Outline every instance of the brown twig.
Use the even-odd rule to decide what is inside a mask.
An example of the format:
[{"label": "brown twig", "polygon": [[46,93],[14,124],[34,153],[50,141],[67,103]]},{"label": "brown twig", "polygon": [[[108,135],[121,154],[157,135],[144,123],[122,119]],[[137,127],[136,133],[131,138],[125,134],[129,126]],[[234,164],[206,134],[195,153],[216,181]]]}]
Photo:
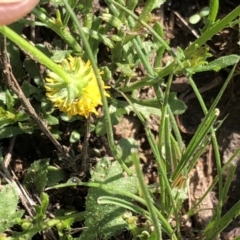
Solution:
[{"label": "brown twig", "polygon": [[83,146],[82,151],[80,158],[81,162],[81,170],[84,174],[86,172],[87,168],[87,163],[88,151],[90,130],[90,118],[89,116],[86,122],[86,129],[85,133]]},{"label": "brown twig", "polygon": [[22,102],[31,118],[36,122],[39,127],[43,132],[50,140],[61,154],[66,157],[69,158],[68,154],[64,147],[62,147],[60,143],[56,140],[48,129],[46,125],[37,114],[35,110],[32,106],[29,100],[27,99],[18,83],[18,82],[12,73],[8,58],[7,59],[6,42],[6,37],[2,35],[1,40],[1,59],[3,67],[3,72],[6,83],[11,90],[15,93]]},{"label": "brown twig", "polygon": [[33,211],[35,210],[31,207],[36,204],[34,202],[31,198],[30,198],[25,190],[17,180],[16,176],[15,175],[11,169],[11,174],[10,172],[7,168],[10,162],[12,157],[12,153],[15,141],[15,138],[12,138],[7,154],[5,156],[4,161],[0,161],[1,169],[0,174],[8,183],[13,185],[15,188],[21,201],[22,205],[23,205],[30,216],[33,216]]}]

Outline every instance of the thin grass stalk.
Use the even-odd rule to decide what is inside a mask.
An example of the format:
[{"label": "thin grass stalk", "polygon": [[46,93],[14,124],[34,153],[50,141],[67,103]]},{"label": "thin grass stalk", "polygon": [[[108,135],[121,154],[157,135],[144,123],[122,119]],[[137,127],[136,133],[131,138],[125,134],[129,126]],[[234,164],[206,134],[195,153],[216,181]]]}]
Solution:
[{"label": "thin grass stalk", "polygon": [[[180,149],[179,145],[175,138],[171,135],[170,134],[170,139],[173,153],[172,158],[173,162],[172,171],[173,173],[175,169],[178,163],[178,162],[182,155],[183,149]],[[170,124],[172,127],[171,123]]]},{"label": "thin grass stalk", "polygon": [[[237,168],[237,165],[233,165],[231,164],[227,170],[226,178],[222,191],[222,195],[220,196],[223,203],[225,203],[226,202],[228,198],[229,190],[231,184],[234,178],[234,174]],[[220,207],[222,207],[221,205]]]},{"label": "thin grass stalk", "polygon": [[[167,169],[166,167],[167,171],[166,174],[170,177],[172,171],[173,163],[173,151],[171,142],[170,137],[171,134],[168,133],[172,132],[170,130],[171,127],[169,121],[169,115],[167,115],[166,114],[165,119],[164,138],[165,158]],[[172,217],[172,212],[174,212],[174,215],[178,231],[177,229],[178,234],[180,231],[180,224],[181,220],[179,218],[179,212],[177,212],[181,209],[178,209],[176,204],[177,200],[177,197],[173,198],[173,201],[170,200],[172,200],[170,196],[169,195],[169,191],[167,196],[165,196],[165,202],[166,202],[164,210],[169,209],[169,211],[168,218]],[[165,194],[165,191],[161,191],[161,193],[164,192]],[[172,197],[172,193],[170,193],[171,195]]]},{"label": "thin grass stalk", "polygon": [[[124,199],[119,198],[114,196],[102,196],[98,198],[98,203],[101,204],[107,204],[116,205],[129,210],[136,213],[146,217],[147,219],[151,220],[151,217],[149,211],[144,209],[136,204],[131,202],[131,199],[126,200]],[[158,217],[157,214],[156,216]]]},{"label": "thin grass stalk", "polygon": [[[162,170],[167,173],[165,174],[167,175],[169,171],[169,163],[167,162],[167,158],[169,157],[170,153],[168,152],[166,152],[168,147],[166,142],[166,130],[165,132],[166,126],[166,121],[167,111],[169,96],[170,88],[172,80],[172,75],[169,75],[168,81],[167,84],[167,88],[166,88],[162,106],[161,113],[162,111],[161,118],[159,125],[159,132],[158,147],[162,161],[164,161],[166,167]],[[169,207],[170,201],[169,203],[168,198],[169,192],[166,196],[166,193],[163,187],[165,186],[161,186],[162,191],[161,192],[161,196],[160,196],[162,208],[165,209],[169,209]],[[161,176],[159,173],[159,178],[160,180],[161,178]],[[168,132],[167,132],[168,135],[170,133]],[[169,158],[168,160],[171,161]],[[160,181],[161,184],[161,179]],[[164,150],[164,154],[163,152]]]},{"label": "thin grass stalk", "polygon": [[214,179],[211,184],[208,188],[207,190],[198,201],[199,202],[195,203],[193,207],[187,212],[187,216],[189,216],[189,217],[193,215],[194,215],[194,209],[198,209],[197,208],[200,204],[206,197],[209,193],[214,187],[218,182],[219,180],[219,175],[221,175],[225,172],[228,167],[229,169],[229,165],[233,163],[232,162],[234,159],[235,158],[239,155],[240,155],[240,149],[238,149],[231,157],[228,161],[222,168],[220,172]]},{"label": "thin grass stalk", "polygon": [[[58,25],[60,24],[62,20],[60,19],[55,21],[55,20],[49,17],[42,11],[41,11],[39,7],[38,7],[33,10],[33,14],[43,23],[45,24],[47,28],[49,28],[53,31],[58,35],[70,46],[77,52],[81,52],[83,51],[82,48],[70,33],[67,28],[66,25],[63,25],[63,22],[61,27]],[[60,21],[59,22],[57,25],[56,21]]]},{"label": "thin grass stalk", "polygon": [[[161,181],[160,179],[160,187],[162,191],[167,191],[169,199],[174,207],[175,209],[175,200],[173,197],[172,193],[172,189],[170,185],[169,179],[168,179],[166,171],[164,169],[166,168],[165,163],[161,157],[159,151],[159,150],[155,141],[155,139],[151,131],[147,125],[144,119],[141,115],[128,98],[127,96],[122,93],[123,96],[127,101],[133,109],[134,111],[145,128],[146,135],[152,151],[154,156],[156,160],[158,170],[159,178],[163,180]],[[164,212],[169,214],[169,211],[165,209],[162,210],[168,212]]]},{"label": "thin grass stalk", "polygon": [[[165,126],[165,118],[167,114],[168,110],[168,106],[170,90],[173,76],[173,74],[170,74],[168,78],[167,84],[163,100],[162,109],[162,113],[160,122],[159,137],[159,148],[160,154],[162,151],[162,146],[167,145],[163,142],[165,138],[165,130],[164,132]],[[168,134],[171,132],[168,130],[169,131]]]},{"label": "thin grass stalk", "polygon": [[198,128],[194,136],[190,142],[177,167],[177,168],[173,174],[173,181],[175,180],[185,167],[186,166],[188,165],[188,161],[192,158],[192,156],[195,152],[198,147],[202,142],[202,141],[204,138],[209,132],[216,120],[219,115],[219,110],[217,109],[213,110],[215,111],[210,112],[206,115],[204,119]]},{"label": "thin grass stalk", "polygon": [[137,177],[142,193],[143,197],[145,200],[147,204],[147,207],[151,217],[155,230],[156,235],[156,239],[162,239],[162,232],[160,224],[158,220],[158,218],[153,206],[152,200],[146,185],[145,182],[142,172],[142,171],[139,158],[138,153],[133,149],[131,154],[135,168]]},{"label": "thin grass stalk", "polygon": [[[152,76],[156,75],[153,69],[153,68],[150,63],[149,60],[143,52],[144,47],[143,46],[141,38],[138,36],[136,36],[132,41],[134,47],[136,51],[148,74],[148,75]],[[134,26],[134,22],[132,17],[128,17],[128,22],[130,27],[133,28]]]},{"label": "thin grass stalk", "polygon": [[227,211],[227,212],[223,217],[215,219],[215,221],[210,223],[207,227],[203,232],[204,239],[209,240],[215,239],[226,227],[227,226],[236,218],[240,215],[240,199],[231,209]]},{"label": "thin grass stalk", "polygon": [[214,23],[208,30],[208,31],[203,32],[199,38],[195,41],[185,50],[185,54],[187,54],[194,50],[195,47],[197,46],[201,46],[204,44],[216,34],[229,25],[229,23],[239,16],[240,8],[240,6],[238,6],[226,16],[222,19],[221,20]]},{"label": "thin grass stalk", "polygon": [[[154,75],[155,73],[148,60],[146,57],[147,56],[143,54],[142,49],[143,49],[142,42],[139,36],[137,36],[136,39],[132,39],[132,42],[135,49],[143,64],[146,69],[146,70],[150,75]],[[162,189],[161,196],[161,204],[163,209],[166,209],[166,205],[168,202],[164,189],[165,189],[163,181],[160,181],[161,189]],[[159,143],[160,142],[164,139],[164,129],[165,113],[162,113],[161,122],[160,127],[163,129],[159,131],[162,132],[163,136],[162,135],[159,139]],[[129,24],[132,28],[134,26],[133,23],[132,19],[130,17],[128,18]],[[161,162],[165,161],[164,160],[164,158],[162,155],[162,150],[160,145],[159,152],[162,160]],[[167,172],[165,167],[163,168],[166,164],[163,165],[162,163],[158,164],[162,166],[161,172]],[[170,95],[167,95],[165,102],[165,103],[167,107],[168,96]],[[161,175],[159,170],[159,177],[161,180]],[[156,161],[159,161],[159,158],[156,158]],[[165,108],[165,112],[167,110],[166,106]],[[170,92],[170,87],[168,89]],[[174,206],[174,200],[172,203],[173,203]],[[168,196],[170,193],[169,191]]]},{"label": "thin grass stalk", "polygon": [[79,32],[80,37],[81,37],[85,47],[86,52],[92,65],[98,84],[102,100],[104,111],[104,117],[107,131],[107,135],[110,148],[114,157],[118,161],[122,168],[128,175],[132,174],[131,170],[125,165],[117,151],[116,145],[115,145],[113,136],[112,125],[110,116],[108,106],[107,100],[105,95],[97,65],[94,58],[93,54],[87,39],[80,25],[76,16],[69,5],[67,1],[68,0],[63,0],[63,2],[73,21],[76,25]]},{"label": "thin grass stalk", "polygon": [[[216,209],[216,213],[219,219],[221,216],[221,210],[223,203],[221,196],[222,195],[222,191],[223,185],[222,187],[223,182],[221,170],[222,168],[221,158],[219,150],[219,148],[216,137],[215,130],[212,128],[211,130],[213,147],[215,155],[216,167],[217,168],[218,182],[219,201],[218,206],[220,206]],[[209,110],[210,111],[212,111],[217,105],[220,100],[230,81],[231,80],[236,68],[236,65],[234,65],[234,66],[229,74],[220,91],[216,97],[215,100],[211,106]]]},{"label": "thin grass stalk", "polygon": [[84,15],[83,20],[83,26],[89,29],[92,29],[93,20],[94,16],[93,1],[85,1],[84,10],[87,14]]},{"label": "thin grass stalk", "polygon": [[210,10],[207,18],[206,24],[202,31],[202,32],[206,31],[213,25],[216,20],[217,14],[218,14],[219,2],[218,0],[211,0],[210,3],[210,7],[209,5]]},{"label": "thin grass stalk", "polygon": [[[181,68],[184,68],[183,64],[179,61],[176,57],[176,55],[168,45],[159,35],[156,31],[155,31],[147,24],[143,21],[139,19],[140,18],[126,8],[117,2],[113,0],[110,1],[107,1],[114,4],[126,12],[131,16],[137,21],[138,21],[157,39],[170,54],[176,58],[176,59],[176,60]],[[174,118],[171,112],[170,108],[169,107],[169,112],[171,121],[173,124],[173,129],[181,148],[183,147],[183,143],[182,142],[180,133]],[[167,74],[163,75],[165,76],[171,73],[173,64],[165,69],[163,69],[163,73],[164,72],[166,71]],[[156,89],[155,87],[155,90],[157,93]],[[165,70],[168,69],[167,71]]]}]

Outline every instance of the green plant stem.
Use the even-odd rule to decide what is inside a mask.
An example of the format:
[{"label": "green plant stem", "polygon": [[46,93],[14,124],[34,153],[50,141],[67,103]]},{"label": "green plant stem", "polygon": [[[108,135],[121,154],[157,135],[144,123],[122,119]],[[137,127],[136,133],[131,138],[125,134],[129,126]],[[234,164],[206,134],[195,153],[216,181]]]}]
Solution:
[{"label": "green plant stem", "polygon": [[107,98],[106,98],[104,89],[102,84],[102,80],[98,70],[97,64],[96,63],[91,49],[88,41],[82,29],[76,16],[69,5],[67,1],[68,0],[62,0],[73,21],[76,25],[79,32],[79,34],[83,41],[86,52],[88,55],[94,71],[94,73],[96,77],[101,96],[104,109],[104,115],[106,126],[109,145],[113,155],[127,174],[132,175],[131,171],[122,160],[120,154],[118,154],[116,146],[114,142],[111,120],[108,107]]},{"label": "green plant stem", "polygon": [[93,28],[92,27],[93,19],[93,1],[85,1],[86,5],[84,5],[84,10],[87,14],[86,13],[83,19],[83,26],[89,29]]},{"label": "green plant stem", "polygon": [[203,32],[207,30],[208,30],[209,26],[210,28],[211,26],[215,21],[218,13],[219,4],[219,0],[211,0],[210,3],[210,11],[207,19],[207,23],[202,32]]},{"label": "green plant stem", "polygon": [[158,218],[154,210],[152,200],[146,185],[143,176],[141,166],[138,154],[136,150],[137,149],[133,149],[131,154],[132,156],[133,162],[135,167],[137,178],[138,179],[142,194],[146,202],[148,210],[150,214],[154,227],[155,227],[156,239],[162,239],[162,232],[160,226],[160,222],[159,224]]},{"label": "green plant stem", "polygon": [[0,26],[0,32],[17,45],[25,52],[30,55],[33,59],[44,65],[62,78],[67,82],[70,82],[71,80],[68,74],[60,67],[55,63],[48,57],[34,46],[31,44],[8,27],[6,26]]},{"label": "green plant stem", "polygon": [[[236,7],[231,13],[221,20],[215,23],[209,30],[205,32],[194,42],[184,51],[185,55],[192,52],[196,47],[196,46],[200,47],[204,44],[216,34],[226,26],[228,26],[230,22],[234,19],[239,16],[240,8],[240,6]],[[137,21],[138,21],[154,36],[162,45],[175,59],[175,60],[181,69],[183,70],[184,74],[189,75],[187,71],[181,61],[176,55],[174,52],[164,40],[160,37],[158,33],[151,28],[147,23],[143,21],[136,15],[131,11],[130,11],[125,7],[119,3],[113,0],[110,2],[117,6],[121,9],[126,12],[131,16]],[[171,64],[166,68],[168,71],[172,71],[172,66]],[[162,70],[165,71],[165,69]]]},{"label": "green plant stem", "polygon": [[[138,35],[136,38],[132,40],[133,45],[146,70],[148,74],[149,75],[154,77],[156,74],[154,70],[146,57],[146,54],[144,54],[142,49],[144,49],[143,44],[142,46],[142,41]],[[174,127],[173,128],[178,141],[181,148],[182,148],[183,144],[177,125],[170,108],[167,102],[166,101],[168,101],[169,92],[166,97],[166,95],[164,96],[165,104],[162,110],[163,110],[162,115],[162,120],[160,121],[163,121],[160,126],[161,128],[159,132],[161,133],[159,134],[164,134],[164,121],[166,113],[168,112],[170,116],[171,123]],[[160,88],[158,83],[154,83],[154,89],[160,106],[162,105],[161,102],[162,97],[163,99],[163,94]],[[129,16],[128,20],[130,27],[133,27],[134,25],[133,19]],[[160,138],[164,136],[160,136],[159,139],[159,145],[162,145],[161,140],[165,139],[164,138]],[[168,89],[170,92],[170,87],[171,81],[168,85]],[[160,156],[161,154],[161,148],[160,151]]]},{"label": "green plant stem", "polygon": [[222,233],[224,228],[230,224],[233,220],[234,219],[238,217],[240,213],[240,199],[231,209],[227,211],[227,212],[223,217],[216,219],[212,222],[210,224],[204,231],[204,235],[205,235],[204,239],[209,240],[216,239],[216,236],[218,236],[218,234]]},{"label": "green plant stem", "polygon": [[191,140],[188,146],[179,163],[172,177],[173,182],[181,173],[189,163],[189,161],[196,152],[196,149],[198,149],[198,147],[202,142],[210,131],[217,118],[219,115],[219,110],[217,109],[213,109],[211,112],[209,111],[200,125],[197,130],[194,136]]},{"label": "green plant stem", "polygon": [[[217,166],[218,184],[219,200],[219,204],[218,204],[220,207],[216,209],[216,213],[220,219],[221,215],[221,210],[223,203],[224,205],[223,200],[221,196],[222,194],[223,185],[223,181],[221,169],[222,168],[221,165],[222,165],[221,161],[221,157],[219,151],[219,149],[216,137],[215,130],[212,128],[211,130],[213,146],[215,154],[216,168]],[[234,73],[237,65],[235,64],[228,76],[222,87],[220,91],[216,97],[214,102],[209,110],[210,111],[216,107],[228,85],[233,76]]]},{"label": "green plant stem", "polygon": [[[133,109],[134,111],[145,128],[145,130],[147,137],[149,143],[154,156],[156,160],[159,178],[160,179],[160,186],[162,190],[163,191],[167,191],[168,193],[168,197],[169,197],[173,207],[175,211],[175,199],[173,198],[172,191],[169,180],[167,176],[167,172],[165,170],[166,168],[165,163],[161,157],[159,151],[159,149],[156,143],[155,138],[146,123],[144,119],[137,109],[134,106],[128,98],[127,96],[122,93],[121,93]],[[169,212],[170,211],[165,212],[168,214]],[[160,194],[164,194],[163,192]]]},{"label": "green plant stem", "polygon": [[220,31],[225,27],[229,25],[230,22],[239,16],[240,10],[240,6],[238,6],[230,13],[227,16],[220,20],[216,22],[195,41],[185,50],[185,54],[189,53],[189,52],[193,51],[196,46],[200,47],[201,46],[204,44],[216,34]]},{"label": "green plant stem", "polygon": [[57,34],[70,46],[77,52],[81,52],[83,51],[81,47],[72,35],[71,35],[66,26],[64,26],[61,19],[56,19],[48,17],[46,14],[41,11],[39,7],[38,7],[33,10],[34,15],[43,22],[46,26],[47,27],[54,31]]},{"label": "green plant stem", "polygon": [[[179,66],[183,69],[184,67],[180,60],[178,59],[176,55],[166,42],[162,39],[158,33],[151,28],[148,24],[143,21],[139,19],[140,18],[133,13],[133,12],[128,10],[128,9],[117,2],[113,0],[112,0],[108,2],[110,2],[114,4],[130,15],[131,17],[137,21],[139,21],[150,33],[162,44],[163,48],[167,50],[176,60]],[[173,129],[176,136],[177,140],[179,143],[181,149],[183,149],[184,144],[183,144],[179,130],[176,123],[173,115],[170,108],[168,106],[168,112],[170,116],[170,120],[173,126]],[[163,77],[170,74],[172,71],[173,67],[175,63],[174,62],[162,70],[158,75],[160,77],[156,80],[159,84],[161,77]],[[154,76],[156,75],[151,68],[148,68],[149,64],[145,65],[145,68],[149,70],[149,74],[152,76]],[[158,85],[154,87],[157,95],[160,90],[158,89]],[[162,94],[161,94],[162,96],[164,95]]]},{"label": "green plant stem", "polygon": [[[164,132],[165,126],[165,119],[167,115],[168,109],[168,105],[170,90],[171,85],[173,76],[173,74],[170,74],[168,79],[167,86],[165,92],[162,108],[162,115],[160,123],[159,138],[159,151],[161,152],[162,147],[164,146],[164,142],[163,141],[165,137],[165,130]],[[169,135],[169,132],[168,133]]]}]

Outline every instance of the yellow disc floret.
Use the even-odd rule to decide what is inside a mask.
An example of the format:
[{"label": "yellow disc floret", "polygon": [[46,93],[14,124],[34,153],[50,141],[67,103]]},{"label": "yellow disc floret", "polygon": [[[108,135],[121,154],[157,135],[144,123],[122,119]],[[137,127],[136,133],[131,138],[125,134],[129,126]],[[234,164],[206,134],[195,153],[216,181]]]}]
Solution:
[{"label": "yellow disc floret", "polygon": [[[55,107],[59,108],[61,111],[66,113],[70,117],[76,115],[80,115],[85,116],[87,119],[90,113],[94,113],[98,115],[96,108],[98,105],[102,105],[101,97],[96,78],[90,62],[85,63],[80,57],[74,57],[70,56],[62,62],[60,66],[69,74],[70,78],[68,83],[59,76],[53,72],[49,72],[46,80],[45,87],[47,92],[46,95],[53,103]],[[104,89],[109,88],[102,82]],[[105,91],[106,96],[110,95]]]}]

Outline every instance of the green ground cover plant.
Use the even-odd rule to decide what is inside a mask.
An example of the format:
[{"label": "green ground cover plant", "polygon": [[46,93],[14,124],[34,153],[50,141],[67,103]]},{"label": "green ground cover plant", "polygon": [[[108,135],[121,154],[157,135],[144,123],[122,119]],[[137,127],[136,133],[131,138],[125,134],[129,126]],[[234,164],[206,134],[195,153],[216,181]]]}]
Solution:
[{"label": "green ground cover plant", "polygon": [[[71,177],[66,181],[67,171],[52,165],[50,158],[34,159],[24,176],[24,180],[20,183],[14,180],[5,165],[4,152],[1,150],[1,170],[2,186],[0,193],[0,239],[31,239],[38,233],[52,231],[60,239],[79,239],[83,240],[108,239],[128,230],[132,239],[185,239],[182,216],[192,217],[199,211],[198,207],[213,188],[218,187],[218,202],[205,228],[193,231],[199,238],[207,240],[218,239],[219,235],[240,213],[240,202],[236,203],[225,215],[221,213],[227,199],[229,187],[236,168],[231,162],[240,150],[235,153],[226,164],[222,164],[215,132],[221,127],[222,121],[218,122],[219,110],[217,106],[234,73],[240,56],[232,54],[212,60],[207,41],[223,29],[238,22],[240,6],[223,18],[217,19],[218,1],[212,0],[209,9],[209,13],[205,18],[205,26],[201,31],[200,36],[185,49],[178,48],[174,52],[168,42],[164,40],[164,32],[160,23],[152,19],[151,12],[163,5],[164,1],[150,0],[145,2],[139,1],[123,1],[105,0],[106,7],[95,15],[93,1],[65,0],[51,0],[56,13],[51,16],[41,4],[32,11],[36,21],[25,19],[10,26],[0,26],[3,79],[0,83],[0,139],[14,139],[23,134],[35,134],[40,131],[51,141],[62,163],[67,164],[71,172],[75,167],[79,174],[88,172],[88,158],[84,151],[88,148],[88,136],[93,133],[98,137],[106,136],[111,156],[99,157],[97,163],[89,169],[91,177],[89,181],[84,181],[79,177]],[[140,121],[155,160],[157,168],[158,182],[152,185],[146,184],[141,166],[139,148],[136,139],[126,138],[118,140],[114,139],[113,126],[117,124],[122,115],[134,114]],[[176,115],[184,113],[186,106],[171,89],[173,76],[185,74],[201,106],[204,116],[197,130],[186,147],[175,119]],[[191,171],[210,142],[212,143],[216,167],[216,175],[211,185],[195,205],[183,213],[184,203],[188,196],[188,179]],[[80,186],[88,188],[84,211],[62,209],[49,214],[50,199],[48,193],[54,189],[65,189]],[[229,74],[209,109],[207,108],[202,96],[192,77],[194,74],[209,71],[218,71],[227,67],[231,67]],[[34,45],[20,34],[26,24],[37,27],[44,27],[54,32],[57,37],[48,47],[40,43]],[[28,211],[19,208],[18,202],[24,198],[19,191],[19,184],[29,191],[34,188],[39,198],[39,202],[29,199]],[[147,122],[152,113],[160,118],[158,136],[154,135]],[[145,100],[137,98],[139,90],[146,87],[153,87],[155,94],[154,98]],[[60,126],[60,120],[73,126],[66,145]],[[84,147],[80,157],[70,145],[83,139]],[[107,49],[108,61],[98,61],[98,55],[102,46]],[[80,222],[85,223],[83,228],[75,237],[73,225]],[[172,58],[165,66],[162,62],[162,58],[167,51]],[[85,127],[73,129],[75,122],[81,122]],[[138,16],[134,10],[142,4],[143,8]],[[136,72],[141,64],[144,74],[139,76]],[[225,180],[222,175],[226,168],[230,169]],[[24,79],[25,70],[32,81]],[[98,105],[102,106],[103,113],[96,111]],[[23,62],[20,57],[20,49],[25,55]],[[80,166],[74,166],[80,158]],[[151,61],[153,52],[157,57]],[[144,224],[139,224],[140,219],[144,219]],[[42,74],[40,65],[45,68]]]}]

